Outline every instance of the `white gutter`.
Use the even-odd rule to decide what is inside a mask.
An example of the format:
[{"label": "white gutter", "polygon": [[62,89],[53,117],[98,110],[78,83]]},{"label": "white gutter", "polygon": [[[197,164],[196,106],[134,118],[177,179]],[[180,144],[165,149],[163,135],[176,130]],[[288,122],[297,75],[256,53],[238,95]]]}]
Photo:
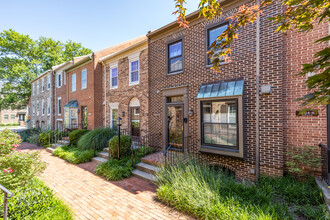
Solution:
[{"label": "white gutter", "polygon": [[104,127],[108,126],[107,125],[107,121],[106,123],[107,119],[107,89],[106,91],[107,86],[105,85],[107,85],[106,76],[106,64],[103,62],[101,62],[104,67],[104,111],[105,109],[104,116]]},{"label": "white gutter", "polygon": [[[259,15],[256,21],[256,163],[255,161],[256,169],[256,181],[258,181],[260,176],[260,124],[259,126],[260,120],[259,114],[260,112],[260,62],[260,15]],[[255,1],[260,8],[260,0]]]}]

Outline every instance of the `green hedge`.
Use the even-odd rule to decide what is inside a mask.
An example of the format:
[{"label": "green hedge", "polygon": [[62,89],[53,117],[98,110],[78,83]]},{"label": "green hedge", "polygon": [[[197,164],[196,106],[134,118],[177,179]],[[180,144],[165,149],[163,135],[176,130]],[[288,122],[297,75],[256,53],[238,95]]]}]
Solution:
[{"label": "green hedge", "polygon": [[107,128],[98,128],[83,135],[79,140],[77,146],[78,149],[83,150],[93,150],[95,145],[96,151],[101,151],[108,146],[108,142],[111,138],[117,134],[117,131],[113,129]]},{"label": "green hedge", "polygon": [[79,149],[71,147],[65,146],[61,147],[59,147],[55,149],[53,153],[54,155],[64,159],[65,160],[69,162],[74,164],[78,164],[87,162],[91,161],[94,156],[94,151],[92,150],[88,150],[80,151]]},{"label": "green hedge", "polygon": [[[56,136],[58,141],[61,137],[63,137],[68,136],[68,132],[55,130],[51,130],[44,132],[40,133],[38,140],[38,143],[42,146],[47,147],[49,144],[54,143],[56,138],[54,137]],[[50,139],[50,143],[49,141]]]},{"label": "green hedge", "polygon": [[[132,140],[130,136],[126,135],[121,135],[120,138],[120,156],[125,156],[129,155],[130,151],[131,143],[132,145]],[[111,158],[113,158],[117,157],[118,153],[118,137],[117,135],[110,139],[109,144],[109,154]]]},{"label": "green hedge", "polygon": [[27,142],[30,137],[34,135],[38,135],[42,132],[41,131],[40,129],[32,128],[31,129],[27,129],[20,132],[19,133],[23,142]]},{"label": "green hedge", "polygon": [[77,146],[77,144],[80,138],[85,134],[91,130],[84,129],[80,129],[82,130],[75,130],[69,133],[70,145],[73,146]]}]

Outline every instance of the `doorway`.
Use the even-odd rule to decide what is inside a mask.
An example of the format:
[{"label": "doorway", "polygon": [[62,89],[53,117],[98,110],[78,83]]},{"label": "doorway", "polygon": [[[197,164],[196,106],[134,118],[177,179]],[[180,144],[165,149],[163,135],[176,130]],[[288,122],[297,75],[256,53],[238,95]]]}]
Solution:
[{"label": "doorway", "polygon": [[131,131],[131,135],[134,137],[139,137],[140,135],[140,107],[131,107],[130,110],[130,119]]},{"label": "doorway", "polygon": [[81,115],[82,119],[81,117],[82,125],[82,129],[87,129],[87,106],[82,106],[81,109],[82,114]]},{"label": "doorway", "polygon": [[167,107],[167,141],[168,145],[172,144],[172,148],[178,150],[183,151],[183,147],[184,127],[183,106],[183,104],[168,104]]}]

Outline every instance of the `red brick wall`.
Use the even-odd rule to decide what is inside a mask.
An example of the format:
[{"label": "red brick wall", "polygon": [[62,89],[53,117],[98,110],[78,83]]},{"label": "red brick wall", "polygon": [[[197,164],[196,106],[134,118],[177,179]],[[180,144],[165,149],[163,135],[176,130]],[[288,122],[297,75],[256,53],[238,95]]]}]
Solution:
[{"label": "red brick wall", "polygon": [[[320,142],[326,145],[327,141],[326,132],[327,132],[326,121],[326,108],[322,107],[314,108],[319,110],[319,116],[296,116],[296,110],[300,110],[304,107],[298,106],[301,104],[294,100],[309,93],[306,87],[305,80],[308,78],[295,75],[301,71],[301,64],[307,63],[313,61],[313,55],[318,51],[327,46],[327,43],[313,44],[313,42],[328,34],[328,24],[325,22],[318,26],[316,25],[312,31],[308,33],[289,32],[284,38],[284,61],[285,65],[283,77],[284,84],[283,89],[283,96],[284,134],[284,141],[285,151],[299,151],[299,148],[306,145],[315,147],[315,150],[319,155],[321,152],[318,146]],[[327,168],[327,161],[324,161],[324,168]],[[320,174],[320,170],[318,170],[318,174]]]},{"label": "red brick wall", "polygon": [[[66,77],[66,73],[65,75],[63,71],[62,76],[62,86],[59,88],[57,88],[57,83],[56,79],[54,79],[55,83],[55,91],[56,95],[55,104],[55,127],[56,129],[60,129],[58,126],[58,119],[62,120],[63,125],[64,123],[64,110],[63,106],[67,103],[67,92],[66,88],[67,84],[67,80],[66,78],[65,81],[66,84],[64,84],[64,78]],[[61,97],[61,115],[58,115],[58,98]],[[56,75],[55,76],[56,78]]]},{"label": "red brick wall", "polygon": [[[94,106],[94,98],[95,100],[94,93],[95,86],[94,81],[94,71],[93,62],[92,60],[87,63],[86,64],[68,72],[68,98],[67,102],[71,101],[72,100],[77,100],[79,105],[78,122],[79,126],[81,127],[82,122],[81,117],[82,112],[81,109],[82,106],[87,106],[87,110],[88,114],[87,119],[87,128],[90,129],[95,129],[94,118],[98,115],[95,115]],[[86,89],[82,89],[81,84],[81,73],[83,69],[87,69],[87,87]],[[75,72],[76,76],[76,91],[72,93],[72,76]]]}]

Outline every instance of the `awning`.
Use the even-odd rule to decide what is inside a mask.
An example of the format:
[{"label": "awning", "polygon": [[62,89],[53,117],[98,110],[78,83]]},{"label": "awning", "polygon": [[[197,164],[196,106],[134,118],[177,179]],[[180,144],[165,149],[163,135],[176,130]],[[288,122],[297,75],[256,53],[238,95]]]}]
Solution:
[{"label": "awning", "polygon": [[77,100],[71,100],[71,101],[67,103],[64,107],[74,108],[78,108],[79,106]]},{"label": "awning", "polygon": [[200,89],[196,98],[206,98],[223,97],[230,96],[243,95],[244,80],[237,80],[239,81],[219,82],[213,84],[201,85]]}]

